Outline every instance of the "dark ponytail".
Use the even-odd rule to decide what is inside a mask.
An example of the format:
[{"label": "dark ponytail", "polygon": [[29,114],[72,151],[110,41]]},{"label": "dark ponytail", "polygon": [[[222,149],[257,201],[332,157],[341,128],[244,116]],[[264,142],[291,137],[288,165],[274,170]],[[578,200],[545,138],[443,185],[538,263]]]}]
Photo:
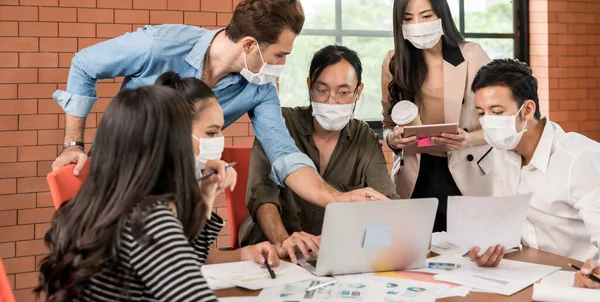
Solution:
[{"label": "dark ponytail", "polygon": [[173,71],[167,71],[159,76],[155,82],[155,85],[170,87],[185,95],[188,102],[198,110],[193,113],[193,118],[196,118],[208,101],[217,98],[211,88],[202,81],[193,77],[187,77],[183,78],[177,73]]}]

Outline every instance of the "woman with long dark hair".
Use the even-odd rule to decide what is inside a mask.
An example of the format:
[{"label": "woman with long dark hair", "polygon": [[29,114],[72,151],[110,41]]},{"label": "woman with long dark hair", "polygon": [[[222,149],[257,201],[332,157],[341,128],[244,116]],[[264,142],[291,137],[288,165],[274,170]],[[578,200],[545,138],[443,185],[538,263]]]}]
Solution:
[{"label": "woman with long dark hair", "polygon": [[[447,0],[395,0],[393,11],[395,49],[389,52],[383,62],[382,73],[384,136],[388,145],[395,153],[392,173],[400,198],[413,198],[436,197],[440,201],[433,231],[444,231],[446,227],[447,196],[455,195],[491,195],[491,180],[486,176],[491,166],[487,155],[490,148],[485,142],[475,107],[475,99],[470,87],[476,72],[491,60],[477,43],[466,42],[455,26]],[[415,104],[423,124],[458,123],[457,133],[445,133],[430,140],[435,144],[445,146],[448,152],[427,153],[403,152],[407,148],[417,143],[417,137],[405,137],[403,125],[396,125],[391,116],[392,108],[402,100],[407,100]]]},{"label": "woman with long dark hair", "polygon": [[44,239],[50,253],[40,264],[40,284],[35,292],[44,292],[50,301],[217,301],[202,276],[200,268],[206,259],[209,248],[223,226],[222,218],[212,212],[212,204],[205,203],[225,188],[235,186],[235,175],[231,169],[225,169],[225,163],[217,160],[207,161],[204,173],[217,170],[217,174],[198,184],[194,171],[194,151],[190,138],[192,131],[191,107],[183,95],[170,88],[157,86],[146,86],[131,90],[123,90],[112,100],[98,128],[94,146],[94,156],[84,183],[75,197],[61,206],[54,216],[51,227]]},{"label": "woman with long dark hair", "polygon": [[[222,131],[224,124],[224,115],[220,105],[212,89],[201,80],[193,77],[182,77],[174,71],[168,71],[158,77],[155,84],[170,87],[184,94],[192,107],[192,140],[195,154],[198,154],[196,158],[196,176],[200,177],[207,161],[220,159],[225,145],[224,137]],[[264,241],[253,245],[245,246],[239,249],[230,251],[212,250],[205,262],[210,263],[218,263],[250,260],[263,265],[266,259],[271,266],[279,266],[279,259],[274,246],[268,242]],[[205,202],[211,205],[214,203],[214,199],[205,198]],[[245,188],[238,188],[245,191]]]}]

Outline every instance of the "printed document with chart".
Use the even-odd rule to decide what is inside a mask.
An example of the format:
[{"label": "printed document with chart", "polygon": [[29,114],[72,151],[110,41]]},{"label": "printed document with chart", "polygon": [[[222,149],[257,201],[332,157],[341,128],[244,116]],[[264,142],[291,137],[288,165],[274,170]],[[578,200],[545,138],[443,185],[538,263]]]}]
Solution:
[{"label": "printed document with chart", "polygon": [[559,269],[559,267],[556,267],[503,259],[497,267],[479,267],[474,263],[470,263],[460,268],[447,273],[443,273],[435,276],[436,280],[459,284],[482,290],[509,296],[529,286]]},{"label": "printed document with chart", "polygon": [[449,289],[449,286],[409,280],[403,280],[388,278],[373,278],[372,274],[355,275],[336,276],[340,280],[336,283],[313,291],[305,292],[308,287],[316,285],[322,281],[314,280],[304,281],[299,283],[286,285],[282,287],[269,288],[262,291],[258,297],[263,301],[277,302],[286,301],[311,302],[329,302],[344,301],[367,302],[375,301],[396,302],[428,302],[433,301]]}]

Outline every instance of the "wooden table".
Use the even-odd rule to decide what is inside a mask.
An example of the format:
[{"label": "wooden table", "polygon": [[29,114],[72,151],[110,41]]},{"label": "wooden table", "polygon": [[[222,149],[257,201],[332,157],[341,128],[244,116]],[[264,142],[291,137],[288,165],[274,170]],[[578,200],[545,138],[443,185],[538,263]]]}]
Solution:
[{"label": "wooden table", "polygon": [[[511,253],[504,258],[508,259],[532,263],[556,266],[566,270],[571,270],[568,266],[568,262],[581,265],[581,262],[565,257],[545,252],[535,249],[525,247],[522,251]],[[505,296],[489,293],[473,292],[465,297],[454,297],[437,300],[443,302],[473,302],[478,301],[509,302],[531,301],[533,291],[533,287],[531,286],[511,296]],[[240,288],[233,288],[229,289],[215,291],[216,297],[250,296],[257,296],[260,291],[253,291]]]}]

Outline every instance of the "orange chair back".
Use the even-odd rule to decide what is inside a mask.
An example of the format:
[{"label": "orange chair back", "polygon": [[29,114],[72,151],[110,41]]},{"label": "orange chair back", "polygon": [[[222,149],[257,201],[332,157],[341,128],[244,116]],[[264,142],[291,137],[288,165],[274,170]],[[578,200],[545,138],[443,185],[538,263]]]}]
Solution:
[{"label": "orange chair back", "polygon": [[7,275],[2,262],[1,257],[0,259],[0,301],[3,302],[15,302],[15,298],[14,297],[11,289],[11,285],[8,280]]},{"label": "orange chair back", "polygon": [[222,157],[222,160],[229,163],[236,162],[235,168],[237,173],[237,179],[236,188],[232,193],[230,190],[226,190],[226,201],[229,219],[228,220],[230,231],[230,247],[236,249],[239,247],[238,242],[238,231],[241,224],[248,214],[248,211],[245,203],[248,178],[250,163],[250,159],[252,147],[243,147],[237,146],[235,147],[225,147]]},{"label": "orange chair back", "polygon": [[88,159],[79,176],[74,176],[73,171],[75,165],[73,164],[65,166],[47,175],[47,180],[55,208],[58,209],[62,203],[73,198],[79,190],[88,171],[91,158]]}]

